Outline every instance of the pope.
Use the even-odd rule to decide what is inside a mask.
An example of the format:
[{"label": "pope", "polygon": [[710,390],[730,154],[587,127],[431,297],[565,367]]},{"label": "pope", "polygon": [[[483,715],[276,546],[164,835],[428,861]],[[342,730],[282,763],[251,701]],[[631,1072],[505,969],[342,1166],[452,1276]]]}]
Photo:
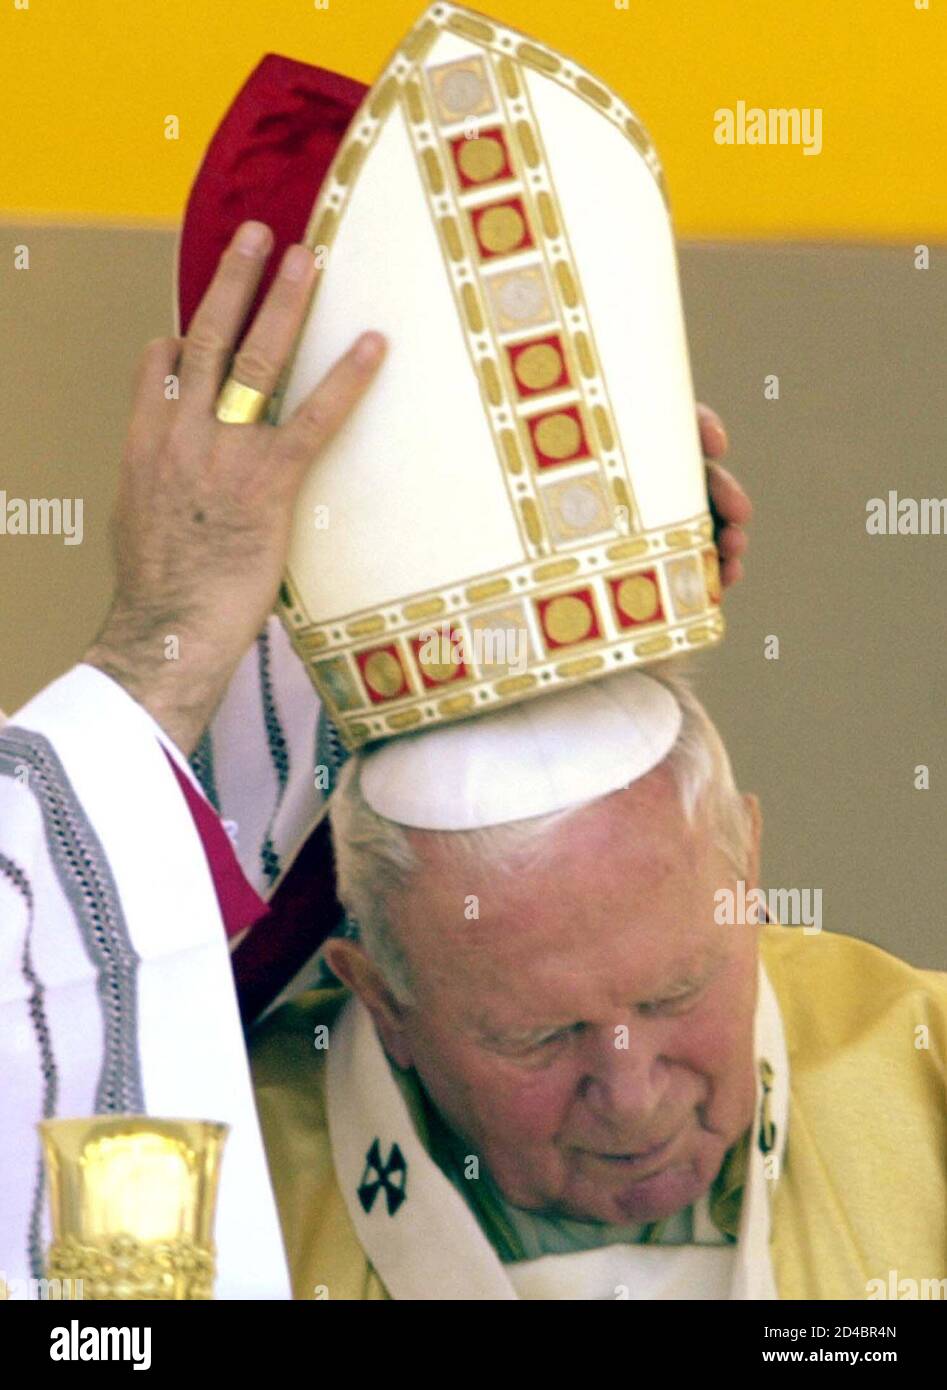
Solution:
[{"label": "pope", "polygon": [[713,909],[717,894],[758,885],[762,815],[755,796],[738,793],[722,739],[678,672],[626,673],[508,711],[386,744],[349,760],[330,807],[341,894],[358,936],[327,943],[327,962],[347,990],[316,991],[276,1010],[253,1038],[256,1089],[298,1298],[869,1299],[895,1269],[910,1286],[942,1289],[947,1269],[947,1200],[943,1043],[947,1021],[947,974],[918,970],[855,938],[744,919],[721,924]]}]

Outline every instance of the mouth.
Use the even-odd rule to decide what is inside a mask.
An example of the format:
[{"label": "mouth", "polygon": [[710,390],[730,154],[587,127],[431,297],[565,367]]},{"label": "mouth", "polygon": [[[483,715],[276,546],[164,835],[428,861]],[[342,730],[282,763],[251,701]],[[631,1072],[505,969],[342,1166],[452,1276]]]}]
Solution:
[{"label": "mouth", "polygon": [[656,1145],[644,1150],[617,1153],[599,1152],[588,1150],[584,1151],[587,1157],[636,1174],[656,1163],[660,1166],[660,1162],[668,1154],[678,1137],[676,1133],[667,1139]]}]

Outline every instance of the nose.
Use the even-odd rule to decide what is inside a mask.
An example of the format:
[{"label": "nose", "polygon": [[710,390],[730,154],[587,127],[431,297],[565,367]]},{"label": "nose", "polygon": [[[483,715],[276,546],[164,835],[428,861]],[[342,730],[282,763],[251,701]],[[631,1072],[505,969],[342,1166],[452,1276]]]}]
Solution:
[{"label": "nose", "polygon": [[638,1128],[644,1141],[662,1136],[648,1133],[666,1095],[668,1078],[668,1062],[662,1057],[656,1037],[638,1034],[631,1028],[620,1027],[590,1030],[582,1057],[582,1072],[579,1088],[580,1097],[598,1121],[614,1126],[618,1122]]}]

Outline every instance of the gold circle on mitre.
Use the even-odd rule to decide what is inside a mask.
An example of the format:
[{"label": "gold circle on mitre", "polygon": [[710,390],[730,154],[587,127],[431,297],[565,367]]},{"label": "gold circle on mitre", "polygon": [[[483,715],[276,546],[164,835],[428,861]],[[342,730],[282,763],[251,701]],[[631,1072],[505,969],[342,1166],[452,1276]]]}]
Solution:
[{"label": "gold circle on mitre", "polygon": [[543,620],[547,634],[557,643],[566,644],[576,642],[587,636],[593,625],[593,615],[587,603],[573,595],[554,598],[547,606],[544,613]]},{"label": "gold circle on mitre", "polygon": [[563,364],[561,354],[552,344],[536,344],[525,349],[516,356],[514,367],[516,377],[522,385],[531,390],[541,390],[552,386],[562,376]]},{"label": "gold circle on mitre", "polygon": [[556,459],[564,459],[576,453],[581,444],[581,432],[578,424],[572,416],[562,413],[556,413],[540,421],[535,430],[535,440],[542,453],[548,457]]},{"label": "gold circle on mitre", "polygon": [[460,664],[455,660],[445,662],[423,661],[419,656],[419,664],[426,678],[438,684],[449,680],[457,673]]},{"label": "gold circle on mitre", "polygon": [[491,253],[502,253],[510,251],[520,244],[525,234],[525,225],[522,217],[516,208],[509,206],[501,206],[488,209],[478,221],[478,235],[482,245]]},{"label": "gold circle on mitre", "polygon": [[643,621],[653,616],[658,611],[659,603],[657,587],[651,578],[640,575],[625,579],[618,587],[616,596],[619,610],[634,621]]},{"label": "gold circle on mitre", "polygon": [[402,669],[399,663],[390,652],[383,651],[374,653],[365,661],[363,671],[366,683],[379,695],[389,697],[399,692],[405,683]]},{"label": "gold circle on mitre", "polygon": [[460,147],[458,155],[458,165],[465,177],[474,182],[483,182],[493,179],[503,168],[506,162],[505,150],[499,140],[490,136],[484,136],[464,141]]}]

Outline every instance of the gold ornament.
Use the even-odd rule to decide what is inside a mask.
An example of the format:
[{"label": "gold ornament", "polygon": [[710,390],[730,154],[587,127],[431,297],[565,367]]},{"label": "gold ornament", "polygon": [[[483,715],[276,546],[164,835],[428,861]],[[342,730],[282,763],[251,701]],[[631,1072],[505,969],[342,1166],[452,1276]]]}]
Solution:
[{"label": "gold ornament", "polygon": [[593,623],[593,614],[585,602],[574,596],[564,596],[552,600],[546,608],[544,614],[544,626],[550,638],[559,644],[570,644],[583,639],[591,630]]},{"label": "gold ornament", "polygon": [[638,575],[624,580],[618,587],[616,596],[619,609],[628,617],[637,622],[645,621],[658,611],[659,603],[658,593],[654,583],[649,577]]},{"label": "gold ornament", "polygon": [[531,390],[541,390],[552,386],[562,375],[563,365],[560,353],[551,344],[537,344],[525,349],[516,356],[514,368],[516,377],[522,385]]},{"label": "gold ornament", "polygon": [[228,1127],[220,1123],[121,1115],[40,1121],[50,1202],[52,1240],[47,1253],[47,1277],[70,1290],[65,1296],[86,1300],[204,1300],[212,1298],[215,1263],[213,1224],[221,1155]]},{"label": "gold ornament", "polygon": [[496,254],[508,252],[519,246],[525,236],[525,226],[521,215],[514,207],[502,206],[488,209],[480,219],[478,225],[478,234],[482,245],[489,251]]},{"label": "gold ornament", "polygon": [[47,1278],[70,1290],[79,1300],[130,1301],[212,1300],[215,1269],[213,1249],[199,1246],[186,1235],[159,1242],[143,1242],[128,1234],[115,1236],[96,1244],[83,1242],[71,1234],[51,1244],[47,1255]]},{"label": "gold ornament", "polygon": [[390,697],[398,693],[404,685],[404,676],[398,661],[388,652],[375,652],[365,662],[363,670],[365,681],[376,693],[385,697]]},{"label": "gold ornament", "polygon": [[535,439],[538,447],[545,456],[558,460],[570,457],[578,451],[581,443],[581,431],[573,416],[562,413],[556,413],[541,421],[535,429]]},{"label": "gold ornament", "polygon": [[458,164],[465,177],[476,183],[485,182],[495,178],[503,168],[506,162],[505,152],[501,143],[493,137],[482,137],[464,141],[458,155]]}]

